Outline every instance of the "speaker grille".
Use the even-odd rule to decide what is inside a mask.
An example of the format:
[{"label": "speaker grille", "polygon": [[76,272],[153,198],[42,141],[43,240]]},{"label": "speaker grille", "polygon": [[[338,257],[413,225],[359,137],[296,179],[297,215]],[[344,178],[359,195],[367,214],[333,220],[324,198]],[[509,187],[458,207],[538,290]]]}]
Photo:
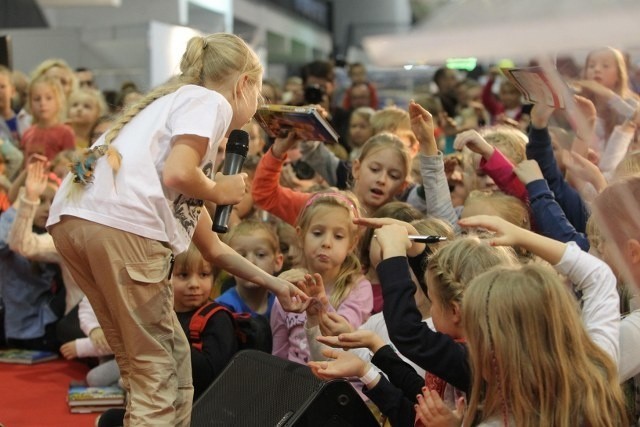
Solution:
[{"label": "speaker grille", "polygon": [[261,352],[252,350],[246,350],[238,353],[216,380],[202,395],[194,405],[191,425],[195,427],[214,426],[238,427],[271,426],[283,426],[306,401],[312,397],[314,393],[322,387],[323,382],[315,377],[308,367]]}]

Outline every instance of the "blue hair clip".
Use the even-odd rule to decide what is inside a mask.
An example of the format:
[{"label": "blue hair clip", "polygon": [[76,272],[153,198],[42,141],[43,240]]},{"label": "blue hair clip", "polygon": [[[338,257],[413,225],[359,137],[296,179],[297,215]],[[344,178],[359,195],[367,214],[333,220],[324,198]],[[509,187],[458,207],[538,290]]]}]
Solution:
[{"label": "blue hair clip", "polygon": [[85,185],[93,182],[95,165],[96,161],[107,152],[108,146],[104,145],[100,145],[93,148],[87,149],[82,153],[79,160],[70,164],[70,172],[74,175],[73,182]]}]

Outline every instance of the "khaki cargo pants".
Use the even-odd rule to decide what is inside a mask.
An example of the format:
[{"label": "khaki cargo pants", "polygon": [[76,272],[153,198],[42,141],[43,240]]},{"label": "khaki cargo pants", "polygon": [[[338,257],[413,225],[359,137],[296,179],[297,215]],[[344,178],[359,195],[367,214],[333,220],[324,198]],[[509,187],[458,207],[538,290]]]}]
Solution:
[{"label": "khaki cargo pants", "polygon": [[173,309],[173,291],[168,279],[171,250],[160,242],[71,216],[63,216],[62,221],[50,228],[57,249],[80,287],[88,298],[118,363],[124,386],[128,393],[125,426],[188,426],[190,422],[193,392],[189,344]]}]

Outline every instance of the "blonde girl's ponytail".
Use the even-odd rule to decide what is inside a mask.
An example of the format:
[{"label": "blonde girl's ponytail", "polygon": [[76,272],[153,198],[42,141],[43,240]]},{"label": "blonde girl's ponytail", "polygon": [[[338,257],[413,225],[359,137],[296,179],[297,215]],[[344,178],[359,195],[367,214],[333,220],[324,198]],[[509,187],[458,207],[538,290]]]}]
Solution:
[{"label": "blonde girl's ponytail", "polygon": [[180,66],[181,74],[148,93],[140,101],[126,109],[116,120],[113,126],[108,132],[105,137],[104,145],[97,146],[85,150],[80,155],[78,160],[70,165],[70,170],[74,177],[74,182],[84,185],[92,182],[95,163],[99,158],[106,155],[107,161],[115,174],[119,171],[122,160],[121,154],[111,144],[123,127],[127,124],[141,111],[154,101],[166,95],[174,92],[186,84],[202,85],[204,80],[203,76],[204,56],[208,43],[207,38],[198,36],[191,39],[181,60]]}]

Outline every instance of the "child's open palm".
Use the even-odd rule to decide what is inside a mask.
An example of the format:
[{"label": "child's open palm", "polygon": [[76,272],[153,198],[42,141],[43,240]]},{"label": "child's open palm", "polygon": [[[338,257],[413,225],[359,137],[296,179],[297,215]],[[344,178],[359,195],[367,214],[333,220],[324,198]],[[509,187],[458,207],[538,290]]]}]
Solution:
[{"label": "child's open palm", "polygon": [[322,354],[332,360],[324,361],[312,361],[307,363],[314,374],[320,379],[327,380],[338,378],[359,377],[363,375],[368,364],[356,355],[346,351],[329,348],[322,350]]},{"label": "child's open palm", "polygon": [[44,192],[47,186],[48,178],[44,163],[40,161],[34,161],[36,162],[29,163],[27,167],[27,174],[25,184],[25,190],[27,199],[34,202],[39,201],[40,197]]}]

